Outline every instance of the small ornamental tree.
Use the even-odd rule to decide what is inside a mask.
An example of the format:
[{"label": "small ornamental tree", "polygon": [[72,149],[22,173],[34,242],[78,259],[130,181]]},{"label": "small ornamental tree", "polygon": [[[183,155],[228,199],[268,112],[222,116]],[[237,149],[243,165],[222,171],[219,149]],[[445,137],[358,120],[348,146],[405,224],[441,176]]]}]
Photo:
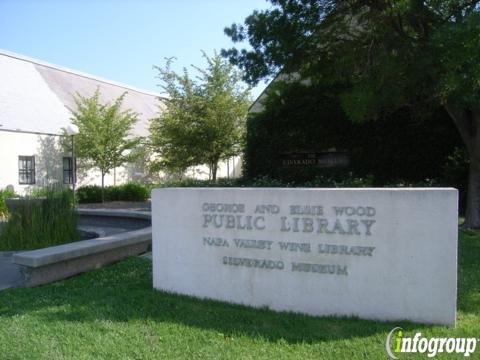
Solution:
[{"label": "small ornamental tree", "polygon": [[75,151],[78,158],[85,160],[88,167],[92,168],[96,168],[101,172],[102,200],[104,191],[104,179],[105,175],[115,168],[133,160],[132,150],[139,144],[139,139],[129,135],[131,129],[137,120],[137,114],[131,110],[120,110],[126,93],[123,94],[112,103],[104,104],[100,103],[100,92],[98,88],[92,97],[84,97],[77,93],[74,97],[76,109],[72,111],[73,115],[72,119],[72,123],[78,127],[79,133],[75,137]]},{"label": "small ornamental tree", "polygon": [[153,119],[150,128],[151,136],[150,141],[153,151],[157,156],[157,160],[153,164],[153,170],[164,168],[171,172],[183,173],[188,167],[205,164],[209,166],[212,178],[216,180],[217,175],[218,163],[241,152],[245,125],[245,120],[249,103],[249,94],[247,89],[241,85],[241,75],[226,61],[216,54],[211,58],[203,53],[207,63],[206,69],[195,68],[199,75],[193,79],[185,68],[181,75],[171,70],[172,59],[167,60],[165,68],[157,67],[162,85],[169,99],[166,103],[166,109],[157,119]]}]

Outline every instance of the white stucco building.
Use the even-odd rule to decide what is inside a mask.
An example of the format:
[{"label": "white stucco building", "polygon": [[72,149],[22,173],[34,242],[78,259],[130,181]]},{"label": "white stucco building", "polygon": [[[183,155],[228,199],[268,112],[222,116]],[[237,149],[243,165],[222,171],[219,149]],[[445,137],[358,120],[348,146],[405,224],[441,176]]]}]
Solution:
[{"label": "white stucco building", "polygon": [[[126,92],[122,107],[131,109],[139,114],[139,120],[132,129],[132,135],[145,137],[149,135],[149,120],[157,116],[164,109],[163,100],[158,94],[44,62],[6,51],[0,49],[0,189],[10,186],[18,193],[23,193],[31,188],[54,182],[69,184],[72,180],[72,156],[63,152],[60,143],[64,129],[71,125],[71,109],[75,109],[73,96],[76,92],[85,97],[91,97],[98,87],[101,94],[101,101],[105,103],[113,101]],[[110,185],[131,180],[141,180],[145,178],[144,164],[138,163],[116,169],[105,177],[105,184]],[[79,168],[77,170],[77,186],[88,184],[100,184],[100,175],[98,171]],[[220,165],[218,177],[240,176],[240,162],[238,158]],[[187,176],[199,178],[208,178],[208,170],[205,166],[188,170]]]}]

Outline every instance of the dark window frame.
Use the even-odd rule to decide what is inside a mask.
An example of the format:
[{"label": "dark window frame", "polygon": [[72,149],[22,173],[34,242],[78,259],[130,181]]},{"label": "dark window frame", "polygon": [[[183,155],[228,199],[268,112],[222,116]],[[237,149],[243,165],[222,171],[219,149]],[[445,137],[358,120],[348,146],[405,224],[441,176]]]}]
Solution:
[{"label": "dark window frame", "polygon": [[[62,159],[62,163],[63,183],[72,185],[77,175],[73,173],[74,168],[73,165],[72,157],[70,156],[64,156]],[[76,156],[74,159],[76,166]],[[75,165],[75,169],[76,171],[76,167]]]},{"label": "dark window frame", "polygon": [[19,185],[35,185],[36,181],[35,156],[27,156],[23,155],[18,157],[18,169]]}]

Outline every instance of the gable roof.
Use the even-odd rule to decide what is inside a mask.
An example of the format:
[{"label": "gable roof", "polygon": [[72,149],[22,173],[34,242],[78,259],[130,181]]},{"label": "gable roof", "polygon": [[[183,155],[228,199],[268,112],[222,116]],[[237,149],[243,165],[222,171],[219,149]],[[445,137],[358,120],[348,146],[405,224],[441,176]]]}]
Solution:
[{"label": "gable roof", "polygon": [[139,114],[139,120],[132,130],[132,134],[138,136],[148,136],[149,119],[158,116],[158,112],[163,109],[162,98],[156,93],[139,89],[84,73],[54,65],[2,50],[0,50],[0,130],[8,130],[38,133],[61,134],[61,129],[67,127],[70,123],[71,113],[69,109],[75,109],[73,97],[76,92],[85,97],[91,97],[98,87],[101,94],[100,98],[103,103],[112,102],[126,92],[122,108],[131,109]]},{"label": "gable roof", "polygon": [[309,85],[311,80],[305,79],[302,80],[298,72],[288,73],[283,70],[282,68],[268,84],[260,94],[249,107],[249,113],[258,113],[263,112],[265,108],[264,103],[267,98],[272,90],[273,85],[280,82],[292,83],[297,81],[305,85]]}]

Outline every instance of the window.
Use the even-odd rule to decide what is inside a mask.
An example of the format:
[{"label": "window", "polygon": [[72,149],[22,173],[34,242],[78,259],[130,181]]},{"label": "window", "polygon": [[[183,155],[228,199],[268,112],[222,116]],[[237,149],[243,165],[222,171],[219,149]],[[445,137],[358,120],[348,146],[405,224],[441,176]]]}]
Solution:
[{"label": "window", "polygon": [[33,156],[19,156],[19,184],[35,184],[35,157]]},{"label": "window", "polygon": [[63,157],[63,183],[66,184],[73,184],[74,177],[72,157]]}]

